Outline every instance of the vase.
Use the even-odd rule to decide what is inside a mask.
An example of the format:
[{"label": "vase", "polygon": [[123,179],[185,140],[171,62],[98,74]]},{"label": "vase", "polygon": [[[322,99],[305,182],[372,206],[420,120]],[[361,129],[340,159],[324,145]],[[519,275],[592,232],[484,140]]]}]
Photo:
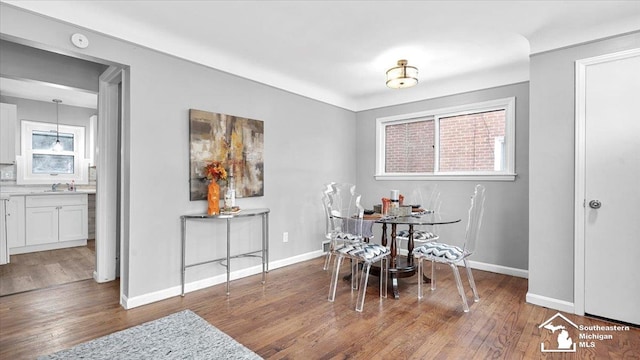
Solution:
[{"label": "vase", "polygon": [[215,215],[220,213],[219,199],[220,197],[220,188],[216,181],[211,181],[208,187],[208,206],[207,215]]}]

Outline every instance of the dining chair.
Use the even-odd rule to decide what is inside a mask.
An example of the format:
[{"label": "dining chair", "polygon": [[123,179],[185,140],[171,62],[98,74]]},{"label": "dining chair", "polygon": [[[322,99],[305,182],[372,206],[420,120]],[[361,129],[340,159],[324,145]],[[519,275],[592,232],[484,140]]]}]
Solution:
[{"label": "dining chair", "polygon": [[[328,198],[327,205],[329,216],[329,223],[331,235],[329,254],[325,260],[328,269],[330,265],[331,258],[337,250],[346,244],[357,243],[369,240],[363,236],[363,222],[355,222],[348,216],[343,217],[342,213],[351,214],[358,211],[356,204],[359,200],[359,194],[355,194],[355,184],[345,183],[333,182],[328,185],[332,188],[326,194]],[[356,261],[351,260],[352,268],[351,281],[353,289],[357,289],[358,283],[358,265]],[[357,237],[352,234],[359,234]]]},{"label": "dining chair", "polygon": [[[380,262],[381,271],[380,278],[380,296],[386,298],[387,294],[388,262],[389,250],[384,246],[369,242],[367,237],[363,236],[364,208],[360,205],[361,195],[352,191],[348,195],[342,191],[338,190],[329,194],[330,200],[328,206],[333,228],[332,235],[334,245],[331,251],[336,257],[331,279],[328,300],[334,302],[341,265],[345,258],[351,260],[351,289],[358,289],[358,294],[355,311],[362,312],[366,293],[370,268],[373,263]],[[358,277],[358,268],[360,263],[362,264],[362,272]]]},{"label": "dining chair", "polygon": [[[440,193],[436,183],[435,185],[419,187],[414,189],[408,199],[408,205],[418,205],[422,209],[430,212],[439,213],[442,202],[440,198]],[[425,242],[434,241],[439,239],[436,226],[414,227],[413,239],[415,244],[419,245]],[[408,241],[409,235],[409,230],[400,230],[396,236],[397,242]]]},{"label": "dining chair", "polygon": [[325,216],[325,234],[323,243],[329,241],[329,247],[327,253],[325,257],[325,261],[323,266],[323,270],[327,270],[330,264],[332,255],[332,233],[333,227],[331,223],[332,219],[331,220],[329,205],[330,207],[330,201],[329,193],[334,192],[334,182],[331,182],[324,185],[323,187],[321,199]]},{"label": "dining chair", "polygon": [[431,290],[436,290],[436,284],[435,263],[443,263],[449,265],[453,272],[459,294],[462,299],[464,312],[468,312],[469,308],[457,265],[462,262],[466,269],[469,283],[474,295],[474,302],[478,302],[479,298],[472,272],[468,262],[468,257],[472,255],[475,249],[484,211],[485,193],[485,186],[478,184],[474,188],[474,193],[471,199],[464,242],[462,248],[457,246],[438,242],[428,242],[421,246],[414,248],[413,255],[418,264],[417,273],[419,274],[418,279],[418,299],[423,299],[423,276],[423,264],[424,260],[431,261]]},{"label": "dining chair", "polygon": [[329,248],[325,257],[325,261],[323,266],[323,270],[327,270],[330,266],[333,251],[337,243],[342,243],[342,239],[335,239],[332,234],[336,226],[341,224],[334,224],[334,220],[331,216],[330,209],[332,203],[335,203],[334,208],[339,209],[345,196],[351,197],[351,194],[355,194],[355,185],[348,183],[329,182],[323,186],[322,195],[322,202],[325,214],[325,237],[325,241],[329,240]]}]

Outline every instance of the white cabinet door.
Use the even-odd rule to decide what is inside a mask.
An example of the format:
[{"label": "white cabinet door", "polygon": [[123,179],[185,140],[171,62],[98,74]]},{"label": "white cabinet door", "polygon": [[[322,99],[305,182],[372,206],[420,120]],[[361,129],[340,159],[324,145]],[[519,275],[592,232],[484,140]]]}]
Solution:
[{"label": "white cabinet door", "polygon": [[6,219],[7,233],[6,231],[8,245],[9,249],[26,246],[25,235],[25,196],[11,196],[6,202],[6,210],[7,214]]},{"label": "white cabinet door", "polygon": [[26,245],[34,245],[58,242],[58,208],[53,206],[49,207],[26,208]]},{"label": "white cabinet door", "polygon": [[16,150],[15,148],[16,140],[17,106],[13,104],[0,103],[0,164],[11,164],[15,163]]},{"label": "white cabinet door", "polygon": [[67,206],[63,206],[58,209],[58,241],[66,241],[82,239],[87,239],[88,234],[87,205],[69,205]]},{"label": "white cabinet door", "polygon": [[6,225],[5,218],[6,200],[0,200],[0,265],[8,264],[9,260],[9,256],[6,235]]}]

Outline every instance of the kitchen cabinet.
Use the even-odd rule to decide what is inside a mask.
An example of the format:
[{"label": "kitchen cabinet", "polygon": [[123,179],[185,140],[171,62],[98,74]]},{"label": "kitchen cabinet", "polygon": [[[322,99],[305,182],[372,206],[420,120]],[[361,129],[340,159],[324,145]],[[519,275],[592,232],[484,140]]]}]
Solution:
[{"label": "kitchen cabinet", "polygon": [[0,103],[0,164],[14,164],[16,159],[16,148],[15,150],[16,142],[17,106],[13,104]]},{"label": "kitchen cabinet", "polygon": [[60,206],[58,210],[58,241],[61,242],[80,239],[86,240],[88,237],[88,215],[87,202],[85,201],[83,205],[74,205]]},{"label": "kitchen cabinet", "polygon": [[26,207],[26,245],[34,245],[52,243],[58,242],[58,207],[46,206],[48,207]]},{"label": "kitchen cabinet", "polygon": [[95,239],[95,235],[96,207],[96,195],[94,194],[88,194],[88,239]]},{"label": "kitchen cabinet", "polygon": [[87,194],[79,194],[57,195],[47,195],[25,196],[25,247],[17,250],[21,253],[26,252],[48,250],[66,247],[86,245],[88,232],[87,209]]},{"label": "kitchen cabinet", "polygon": [[6,234],[6,225],[5,218],[6,210],[5,212],[6,206],[6,199],[0,199],[0,265],[8,264],[9,260],[9,255]]},{"label": "kitchen cabinet", "polygon": [[10,254],[15,254],[12,250],[14,248],[24,247],[26,245],[25,236],[25,196],[16,196],[12,195],[6,202],[6,232],[8,245]]}]

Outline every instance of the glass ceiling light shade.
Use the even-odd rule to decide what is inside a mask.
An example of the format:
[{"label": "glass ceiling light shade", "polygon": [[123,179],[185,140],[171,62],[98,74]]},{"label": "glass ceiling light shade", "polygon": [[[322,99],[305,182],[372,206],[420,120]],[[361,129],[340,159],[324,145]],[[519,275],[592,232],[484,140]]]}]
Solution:
[{"label": "glass ceiling light shade", "polygon": [[63,150],[63,147],[59,139],[59,104],[63,101],[59,99],[53,99],[52,101],[56,103],[56,140],[52,147],[52,151],[59,152]]},{"label": "glass ceiling light shade", "polygon": [[406,65],[408,64],[407,60],[398,60],[397,66],[390,69],[386,72],[387,79],[386,84],[389,88],[398,89],[412,87],[418,83],[418,69],[415,67]]}]

